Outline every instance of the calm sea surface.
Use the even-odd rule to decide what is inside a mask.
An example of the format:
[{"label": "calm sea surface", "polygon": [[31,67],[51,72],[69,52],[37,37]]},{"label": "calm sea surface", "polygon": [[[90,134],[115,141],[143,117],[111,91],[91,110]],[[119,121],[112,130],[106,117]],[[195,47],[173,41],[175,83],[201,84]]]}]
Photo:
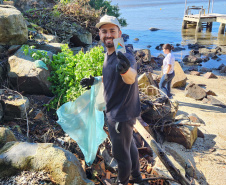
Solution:
[{"label": "calm sea surface", "polygon": [[[195,28],[191,29],[182,31],[182,24],[185,8],[185,0],[112,0],[112,5],[118,4],[120,10],[121,16],[127,20],[128,26],[123,28],[122,32],[127,34],[131,37],[127,42],[127,44],[133,44],[134,49],[146,49],[148,45],[153,46],[150,49],[152,55],[156,56],[162,52],[155,49],[156,46],[162,43],[170,43],[174,45],[180,44],[187,49],[176,53],[175,54],[177,60],[181,61],[184,56],[189,53],[187,46],[188,42],[192,44],[197,43],[204,45],[210,48],[214,48],[218,45],[226,45],[226,36],[224,35],[218,36],[218,30],[220,23],[213,23],[213,28],[211,33],[206,32],[205,27],[201,33],[195,34]],[[213,9],[213,13],[224,14],[226,15],[226,0],[214,0]],[[187,0],[187,6],[203,6],[207,14],[208,11],[208,0]],[[202,66],[209,67],[219,65],[223,62],[226,66],[226,56],[221,56],[222,60],[220,62],[212,61],[207,62]],[[151,31],[148,29],[152,27],[161,29],[157,31]],[[134,42],[134,38],[139,38],[138,42]],[[212,1],[210,7],[210,13],[212,10]],[[193,11],[194,15],[198,12]]]}]

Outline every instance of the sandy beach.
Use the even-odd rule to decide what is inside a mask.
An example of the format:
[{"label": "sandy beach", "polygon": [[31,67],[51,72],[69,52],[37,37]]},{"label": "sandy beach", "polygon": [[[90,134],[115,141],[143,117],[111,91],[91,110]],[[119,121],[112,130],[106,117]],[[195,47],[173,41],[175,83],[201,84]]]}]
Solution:
[{"label": "sandy beach", "polygon": [[[194,113],[205,122],[205,126],[200,126],[199,128],[204,134],[205,138],[197,138],[193,145],[191,149],[186,149],[183,146],[176,143],[166,142],[163,144],[163,148],[170,147],[187,160],[191,162],[193,166],[196,170],[196,174],[198,178],[198,183],[200,184],[221,185],[226,184],[226,129],[225,125],[226,121],[226,108],[222,108],[220,107],[202,103],[203,102],[187,97],[185,97],[184,90],[172,88],[172,93],[175,94],[174,97],[179,103],[179,109],[177,115],[183,114],[187,115],[191,113]],[[202,76],[197,76],[186,74],[188,79],[187,84],[192,81],[198,84],[206,84],[205,89],[209,89],[215,92],[217,96],[215,98],[226,104],[226,76],[218,76],[218,79],[207,79]],[[214,71],[212,72],[216,74],[218,72]]]}]

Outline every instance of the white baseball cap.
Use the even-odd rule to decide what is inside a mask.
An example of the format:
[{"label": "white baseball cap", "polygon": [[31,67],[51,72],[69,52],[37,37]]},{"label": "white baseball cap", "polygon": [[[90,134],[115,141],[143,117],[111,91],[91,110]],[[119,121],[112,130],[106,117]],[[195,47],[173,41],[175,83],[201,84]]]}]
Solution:
[{"label": "white baseball cap", "polygon": [[116,17],[112,16],[105,15],[100,19],[99,23],[96,24],[96,27],[99,29],[102,25],[107,24],[113,24],[119,27],[120,31],[121,30],[121,26],[119,22]]}]

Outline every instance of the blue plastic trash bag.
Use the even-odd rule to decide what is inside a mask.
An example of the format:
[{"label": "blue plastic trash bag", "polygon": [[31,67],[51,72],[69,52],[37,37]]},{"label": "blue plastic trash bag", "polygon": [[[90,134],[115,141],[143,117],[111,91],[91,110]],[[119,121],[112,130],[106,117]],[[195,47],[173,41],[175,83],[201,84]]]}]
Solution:
[{"label": "blue plastic trash bag", "polygon": [[41,60],[36,60],[35,62],[36,68],[43,68],[47,70],[48,70],[48,68],[45,63]]},{"label": "blue plastic trash bag", "polygon": [[107,136],[103,129],[104,123],[104,116],[103,111],[105,107],[105,103],[103,97],[103,92],[102,77],[95,77],[94,85],[96,85],[91,86],[91,90],[87,90],[84,94],[79,97],[73,102],[68,102],[62,105],[57,111],[58,119],[57,123],[59,123],[64,131],[74,140],[76,141],[84,155],[87,165],[91,165],[95,159],[98,148],[101,143],[105,140]]}]

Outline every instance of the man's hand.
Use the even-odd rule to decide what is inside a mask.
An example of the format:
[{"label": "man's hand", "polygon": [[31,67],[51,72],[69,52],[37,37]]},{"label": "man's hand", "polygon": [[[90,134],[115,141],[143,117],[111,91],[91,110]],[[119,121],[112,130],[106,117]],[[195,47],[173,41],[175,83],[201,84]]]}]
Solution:
[{"label": "man's hand", "polygon": [[117,55],[118,59],[118,63],[116,67],[116,70],[121,74],[125,74],[128,70],[130,67],[130,63],[126,56],[121,52],[119,50]]},{"label": "man's hand", "polygon": [[166,82],[168,79],[168,74],[165,74],[164,79]]},{"label": "man's hand", "polygon": [[91,74],[90,77],[91,78],[84,78],[80,81],[80,85],[84,88],[88,89],[87,90],[91,88],[91,87],[94,83],[94,78]]}]

